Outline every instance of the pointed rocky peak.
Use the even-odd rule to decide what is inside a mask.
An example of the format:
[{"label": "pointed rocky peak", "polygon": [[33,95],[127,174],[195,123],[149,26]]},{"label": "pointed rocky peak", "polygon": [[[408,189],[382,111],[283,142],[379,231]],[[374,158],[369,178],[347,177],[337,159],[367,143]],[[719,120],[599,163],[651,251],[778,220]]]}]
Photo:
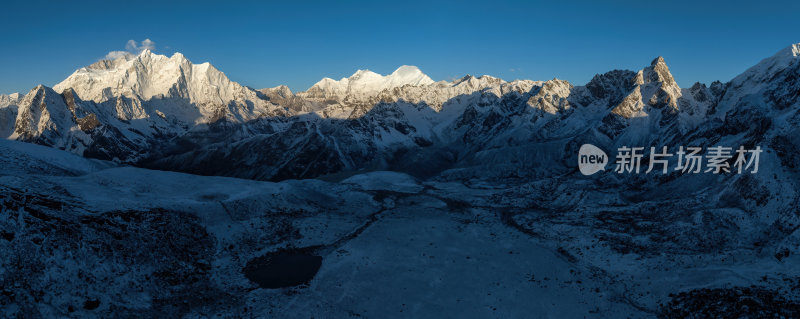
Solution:
[{"label": "pointed rocky peak", "polygon": [[24,108],[46,109],[57,104],[59,110],[64,104],[64,98],[51,88],[41,84],[39,84],[23,97],[19,100],[19,105]]},{"label": "pointed rocky peak", "polygon": [[72,114],[67,107],[63,98],[52,89],[40,84],[35,87],[20,100],[14,128],[14,133],[8,138],[30,141],[36,139],[46,131],[58,131],[57,135],[63,135],[69,128],[72,123]]},{"label": "pointed rocky peak", "polygon": [[642,75],[641,84],[655,82],[660,82],[664,83],[668,85],[677,85],[663,57],[659,56],[651,62],[650,66],[645,68],[641,71]]},{"label": "pointed rocky peak", "polygon": [[665,64],[665,60],[664,60],[663,56],[658,56],[658,57],[654,59],[651,63],[651,66],[655,66],[659,64]]},{"label": "pointed rocky peak", "polygon": [[659,56],[651,62],[650,66],[646,67],[638,72],[635,78],[635,82],[640,89],[639,95],[651,106],[657,108],[669,108],[668,112],[673,113],[678,110],[678,100],[681,96],[681,89],[676,82],[669,69],[663,57]]},{"label": "pointed rocky peak", "polygon": [[44,85],[40,84],[31,89],[32,90],[23,97],[23,101],[31,100],[42,97],[48,95],[56,95],[57,93],[52,89]]},{"label": "pointed rocky peak", "polygon": [[[659,56],[653,60],[650,65],[636,73],[632,82],[633,88],[628,90],[624,95],[619,95],[620,91],[610,97],[609,101],[613,108],[611,113],[627,119],[648,116],[648,113],[652,113],[652,109],[660,109],[665,116],[662,120],[674,119],[679,110],[678,102],[682,95],[681,89],[677,84],[668,67],[663,57]],[[598,83],[594,84],[591,82],[603,82],[605,77],[596,77],[586,86],[594,96],[604,96],[607,92],[603,86]],[[617,87],[627,87],[624,81],[614,81]],[[625,71],[616,71],[620,76]],[[619,100],[621,96],[625,97]]]}]

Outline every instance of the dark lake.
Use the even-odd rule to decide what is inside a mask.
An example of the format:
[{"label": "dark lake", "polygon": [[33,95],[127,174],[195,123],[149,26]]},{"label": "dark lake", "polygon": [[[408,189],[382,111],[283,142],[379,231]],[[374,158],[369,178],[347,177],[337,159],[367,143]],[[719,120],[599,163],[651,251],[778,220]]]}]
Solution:
[{"label": "dark lake", "polygon": [[263,256],[255,258],[249,261],[243,270],[246,277],[257,284],[262,288],[277,288],[290,287],[308,283],[314,277],[321,266],[322,261],[322,257],[314,255],[303,250],[285,250],[267,254]]}]

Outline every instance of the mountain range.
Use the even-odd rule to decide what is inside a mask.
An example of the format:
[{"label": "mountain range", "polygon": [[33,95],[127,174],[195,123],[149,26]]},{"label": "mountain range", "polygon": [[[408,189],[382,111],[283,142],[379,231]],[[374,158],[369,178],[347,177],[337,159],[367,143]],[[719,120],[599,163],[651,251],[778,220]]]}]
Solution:
[{"label": "mountain range", "polygon": [[[794,44],[759,62],[730,81],[679,87],[664,58],[658,57],[640,70],[614,70],[594,76],[585,86],[558,79],[506,81],[485,75],[435,82],[414,66],[402,66],[387,76],[362,69],[341,80],[325,78],[304,92],[293,92],[285,86],[255,90],[232,81],[209,63],[193,64],[180,53],[168,57],[146,50],[83,67],[52,88],[40,85],[26,94],[0,95],[0,252],[0,309],[9,316],[77,317],[144,316],[197,317],[249,315],[256,317],[428,316],[446,311],[460,317],[779,317],[800,317],[800,124],[800,44]],[[717,146],[763,150],[757,172],[688,173],[675,169],[640,174],[615,172],[613,159],[623,147],[642,147],[642,167],[647,167],[651,147],[676,152],[681,147],[711,148]],[[609,166],[589,177],[578,171],[578,151],[588,143],[609,154]],[[272,282],[273,277],[293,277],[310,265],[314,270],[290,285]],[[298,266],[270,268],[271,261],[296,258]],[[676,168],[677,155],[667,165]]]},{"label": "mountain range", "polygon": [[[102,60],[78,70],[52,88],[39,85],[26,94],[0,95],[0,137],[59,148],[87,157],[116,161],[145,167],[266,180],[315,177],[367,169],[393,169],[429,177],[449,169],[495,162],[499,164],[530,161],[523,149],[549,143],[573,145],[578,141],[592,141],[610,148],[631,142],[644,146],[719,130],[745,115],[772,113],[797,108],[798,45],[793,45],[758,63],[728,83],[696,84],[689,88],[679,88],[662,56],[639,71],[616,70],[597,75],[588,83],[580,87],[563,80],[535,81],[524,80],[508,81],[488,76],[466,76],[457,80],[435,82],[414,66],[402,66],[386,77],[364,69],[338,81],[326,77],[304,92],[293,93],[285,86],[255,90],[232,81],[209,63],[194,64],[179,52],[168,58],[145,49],[139,56],[125,55],[113,60]],[[571,154],[561,146],[553,156],[566,167],[575,166],[561,154]],[[504,148],[509,145],[521,151],[517,154]]]}]

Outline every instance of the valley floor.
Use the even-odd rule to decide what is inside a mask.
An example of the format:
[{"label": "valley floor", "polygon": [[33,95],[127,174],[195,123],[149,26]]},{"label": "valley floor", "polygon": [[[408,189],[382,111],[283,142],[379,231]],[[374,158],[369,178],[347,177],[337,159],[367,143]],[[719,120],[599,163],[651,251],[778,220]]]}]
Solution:
[{"label": "valley floor", "polygon": [[[549,193],[568,192],[575,195],[542,201],[541,182],[467,180],[462,182],[440,180],[420,181],[399,172],[372,172],[352,176],[336,183],[314,180],[289,181],[274,183],[121,167],[30,144],[0,140],[3,170],[0,174],[0,253],[0,303],[3,317],[211,317],[430,317],[435,316],[489,318],[680,317],[689,314],[735,316],[744,314],[798,316],[798,256],[738,244],[717,226],[705,229],[706,237],[687,218],[675,223],[677,207],[643,200],[631,205],[616,206],[592,199],[598,191],[589,185],[560,186]],[[246,274],[260,260],[280,251],[298,252],[323,258],[317,273],[297,286],[264,289]],[[659,206],[660,216],[631,210]],[[580,205],[569,198],[585,198],[598,206]]]}]

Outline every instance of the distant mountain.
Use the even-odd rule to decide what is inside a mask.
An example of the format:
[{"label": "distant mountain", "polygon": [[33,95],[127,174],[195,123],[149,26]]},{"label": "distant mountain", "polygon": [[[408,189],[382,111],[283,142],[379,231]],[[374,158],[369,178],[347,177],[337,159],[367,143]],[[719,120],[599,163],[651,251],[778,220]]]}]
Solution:
[{"label": "distant mountain", "polygon": [[417,67],[411,66],[402,66],[389,75],[384,76],[368,70],[359,70],[350,77],[342,79],[338,81],[328,78],[324,78],[315,84],[307,91],[300,95],[305,98],[312,99],[341,99],[347,96],[355,98],[367,98],[384,90],[389,90],[407,85],[414,86],[428,85],[435,82],[426,75],[421,72]]}]

